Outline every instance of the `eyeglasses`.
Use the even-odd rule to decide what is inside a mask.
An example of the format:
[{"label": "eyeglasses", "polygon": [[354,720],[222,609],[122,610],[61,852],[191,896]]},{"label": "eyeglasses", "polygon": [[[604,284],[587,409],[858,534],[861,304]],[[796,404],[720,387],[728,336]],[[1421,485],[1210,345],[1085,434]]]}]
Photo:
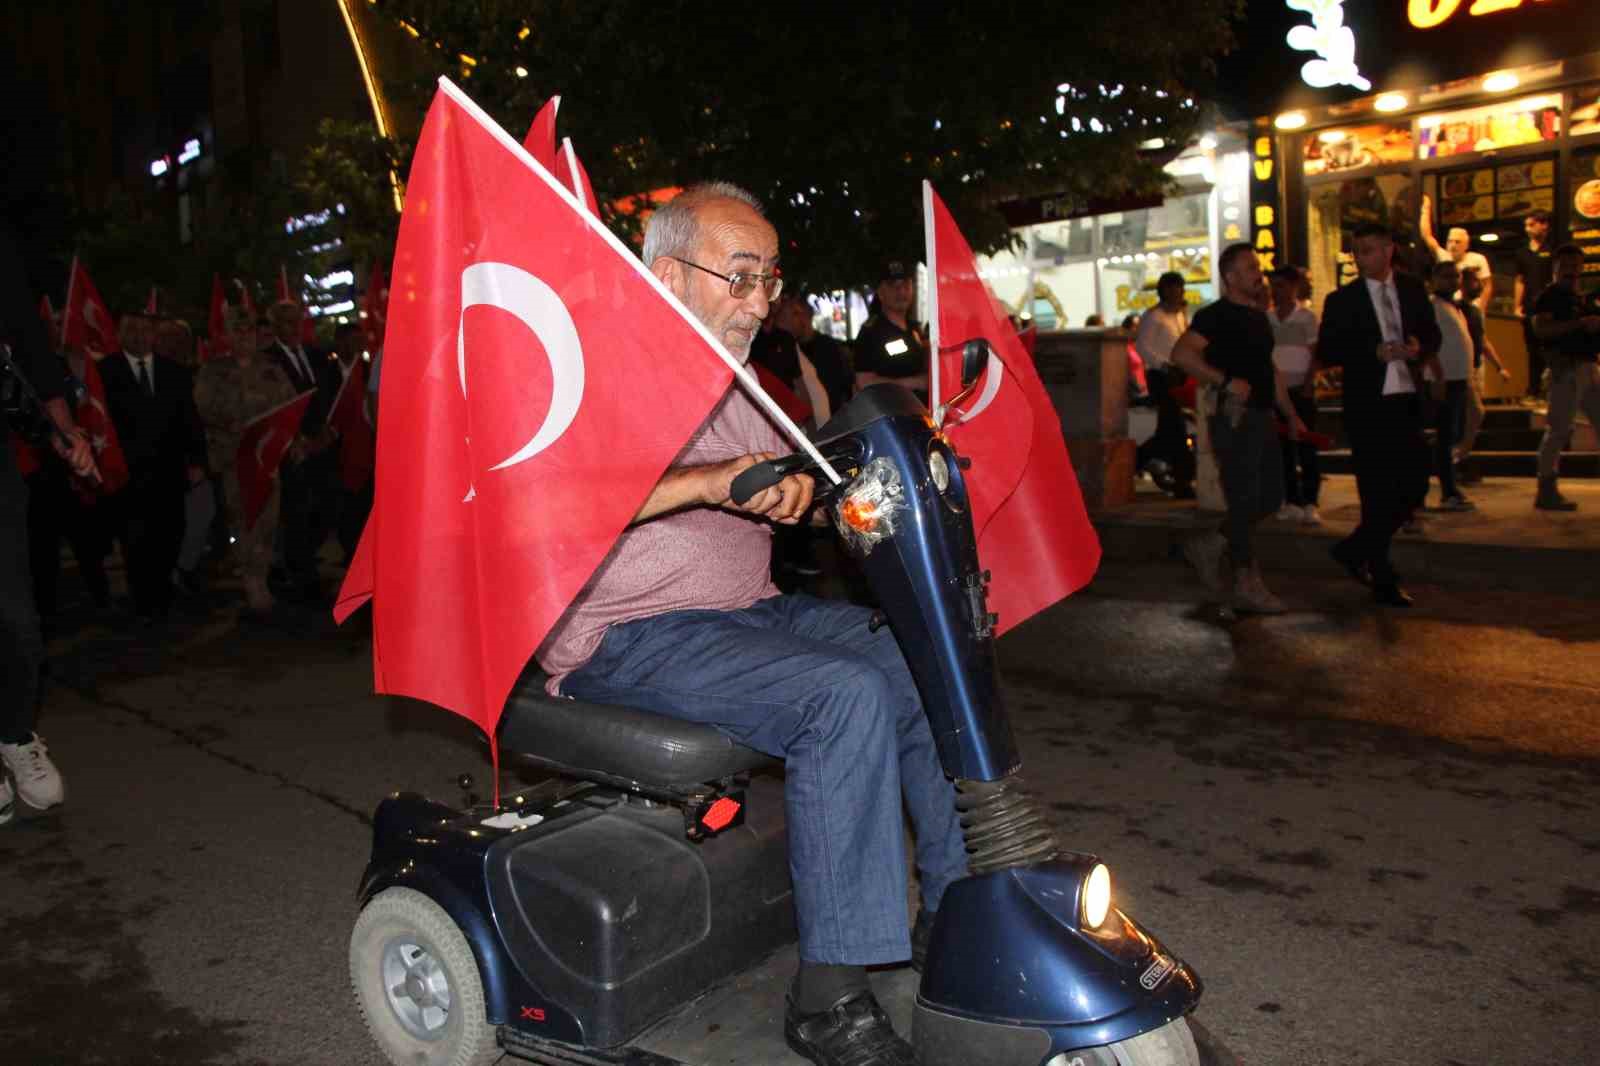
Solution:
[{"label": "eyeglasses", "polygon": [[731,274],[723,274],[682,258],[670,256],[674,260],[729,282],[730,295],[734,298],[741,300],[749,296],[754,290],[757,284],[761,285],[769,302],[777,300],[783,289],[783,279],[779,273],[765,273],[735,272]]}]

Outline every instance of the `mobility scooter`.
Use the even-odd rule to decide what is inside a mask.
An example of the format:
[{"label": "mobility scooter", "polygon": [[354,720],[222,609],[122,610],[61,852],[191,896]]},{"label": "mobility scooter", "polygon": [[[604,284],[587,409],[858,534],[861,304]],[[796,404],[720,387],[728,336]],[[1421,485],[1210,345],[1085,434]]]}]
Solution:
[{"label": "mobility scooter", "polygon": [[[374,1038],[395,1064],[470,1066],[506,1054],[535,1063],[667,1066],[688,1062],[794,1063],[779,1034],[795,931],[778,762],[709,728],[640,710],[550,697],[531,667],[511,695],[498,733],[501,752],[555,776],[499,805],[451,806],[406,793],[380,804],[349,955],[354,991]],[[817,492],[865,572],[919,685],[944,767],[955,783],[971,874],[950,887],[937,913],[921,975],[907,967],[873,975],[880,998],[928,1066],[1192,1066],[1225,1060],[1190,1015],[1202,994],[1199,975],[1113,903],[1109,872],[1093,855],[1067,850],[1018,784],[1020,759],[998,685],[994,633],[963,482],[963,463],[909,390],[882,383],[863,390],[816,433],[817,446],[846,478]],[[738,501],[811,462],[799,454],[751,467],[734,483]],[[969,390],[987,361],[987,344],[965,344],[963,378]]]}]

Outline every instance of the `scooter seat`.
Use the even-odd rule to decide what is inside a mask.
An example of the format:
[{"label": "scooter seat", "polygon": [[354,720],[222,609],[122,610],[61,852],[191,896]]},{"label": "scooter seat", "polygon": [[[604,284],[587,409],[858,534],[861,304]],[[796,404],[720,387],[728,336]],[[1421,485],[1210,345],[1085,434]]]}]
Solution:
[{"label": "scooter seat", "polygon": [[549,695],[545,689],[546,674],[532,667],[520,678],[509,698],[499,726],[500,750],[570,776],[675,793],[693,793],[706,783],[748,771],[782,764],[777,759],[741,745],[714,728],[631,707],[586,702]]}]

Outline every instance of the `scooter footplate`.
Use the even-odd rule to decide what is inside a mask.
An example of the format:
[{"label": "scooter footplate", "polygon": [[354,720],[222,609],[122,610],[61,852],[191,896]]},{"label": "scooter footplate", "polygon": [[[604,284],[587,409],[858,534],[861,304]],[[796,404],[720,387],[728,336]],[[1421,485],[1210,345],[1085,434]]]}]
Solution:
[{"label": "scooter footplate", "polygon": [[631,1047],[604,1049],[585,1048],[554,1041],[542,1040],[508,1026],[502,1026],[498,1031],[498,1043],[509,1054],[519,1059],[548,1066],[688,1066],[680,1061]]}]

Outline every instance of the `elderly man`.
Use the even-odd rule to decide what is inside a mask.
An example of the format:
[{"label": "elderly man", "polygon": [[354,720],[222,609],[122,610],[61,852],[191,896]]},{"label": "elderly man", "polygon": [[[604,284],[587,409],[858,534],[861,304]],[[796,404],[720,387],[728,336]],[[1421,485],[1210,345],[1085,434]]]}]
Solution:
[{"label": "elderly man", "polygon": [[[917,939],[920,947],[945,888],[967,871],[951,783],[944,777],[910,671],[889,629],[871,630],[868,610],[800,595],[778,595],[768,576],[772,523],[795,525],[806,516],[814,491],[810,477],[794,474],[740,506],[730,499],[731,482],[742,469],[791,448],[739,387],[732,387],[648,497],[632,524],[537,654],[556,691],[583,700],[628,704],[714,726],[741,743],[785,759],[790,858],[800,936],[800,966],[788,999],[784,1032],[792,1048],[819,1064],[910,1066],[916,1059],[873,998],[864,967],[903,960],[914,953],[907,912],[902,798],[916,833],[922,900]],[[690,188],[651,217],[642,254],[649,267],[734,355],[743,360],[780,287],[777,234],[748,192],[718,182]]]},{"label": "elderly man", "polygon": [[1486,257],[1480,252],[1470,250],[1471,236],[1465,228],[1457,226],[1449,228],[1445,245],[1441,246],[1436,239],[1433,226],[1431,198],[1425,195],[1422,199],[1422,210],[1419,229],[1424,242],[1439,263],[1453,262],[1459,270],[1474,269],[1484,284],[1476,302],[1480,310],[1486,314],[1493,291],[1493,278],[1490,265]]}]

